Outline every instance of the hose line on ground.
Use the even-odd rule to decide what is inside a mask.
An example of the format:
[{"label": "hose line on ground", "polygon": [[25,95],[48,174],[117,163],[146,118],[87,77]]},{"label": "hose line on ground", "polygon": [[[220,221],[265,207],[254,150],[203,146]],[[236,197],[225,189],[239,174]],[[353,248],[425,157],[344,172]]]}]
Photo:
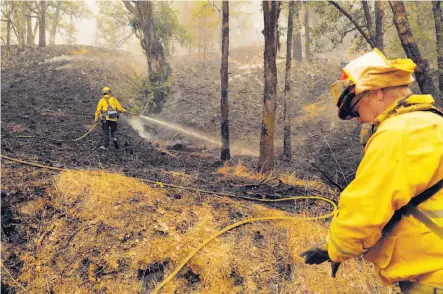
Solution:
[{"label": "hose line on ground", "polygon": [[[323,201],[328,203],[334,208],[331,212],[326,214],[314,217],[298,217],[282,216],[268,217],[252,218],[243,220],[228,226],[218,232],[204,241],[195,249],[177,266],[173,272],[156,287],[152,293],[157,293],[165,285],[176,276],[179,271],[185,266],[192,257],[200,251],[203,247],[216,238],[228,231],[247,223],[258,221],[283,220],[291,221],[298,220],[314,220],[325,219],[333,216],[337,209],[337,205],[332,200],[319,196],[296,196],[277,199],[264,199],[240,196],[234,194],[211,191],[196,188],[179,186],[177,185],[162,183],[163,186],[180,189],[190,190],[207,194],[212,194],[262,202],[278,202],[294,200],[302,200],[311,199]],[[60,171],[67,171],[72,169],[67,169],[48,166],[36,163],[33,163],[22,160],[9,157],[4,155],[0,155],[2,158],[23,164],[41,168],[45,168]],[[157,184],[160,182],[151,180],[132,177],[141,181],[153,184]]]},{"label": "hose line on ground", "polygon": [[98,122],[96,122],[88,131],[81,136],[77,138],[70,140],[62,140],[49,138],[41,136],[22,135],[20,136],[10,136],[13,138],[20,138],[31,139],[31,138],[35,139],[39,139],[51,141],[56,142],[75,142],[80,140],[84,138],[90,134],[95,128],[98,124]]},{"label": "hose line on ground", "polygon": [[[207,239],[203,242],[195,249],[176,267],[174,271],[155,288],[152,294],[158,293],[160,289],[176,276],[179,271],[185,266],[192,257],[200,251],[203,247],[216,238],[221,235],[230,230],[238,227],[244,224],[253,222],[258,221],[281,220],[287,220],[291,221],[298,220],[314,220],[325,219],[333,216],[337,209],[336,204],[332,201],[326,198],[318,196],[293,196],[295,197],[283,198],[286,200],[280,199],[275,199],[282,201],[294,200],[303,199],[314,199],[318,200],[325,201],[332,205],[333,211],[327,214],[315,217],[291,217],[287,216],[275,217],[266,217],[246,219],[238,222],[226,227]],[[257,200],[261,199],[254,199]]]}]

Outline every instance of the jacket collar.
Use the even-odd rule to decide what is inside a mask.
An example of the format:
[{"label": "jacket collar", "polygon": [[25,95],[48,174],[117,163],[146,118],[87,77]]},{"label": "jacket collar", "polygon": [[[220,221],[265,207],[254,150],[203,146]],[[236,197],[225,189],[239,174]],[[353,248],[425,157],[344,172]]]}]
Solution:
[{"label": "jacket collar", "polygon": [[376,118],[375,122],[376,126],[380,124],[390,117],[405,113],[416,111],[423,111],[427,110],[436,109],[434,106],[435,101],[431,95],[411,95],[404,98],[400,99],[396,101],[390,106],[381,114]]}]

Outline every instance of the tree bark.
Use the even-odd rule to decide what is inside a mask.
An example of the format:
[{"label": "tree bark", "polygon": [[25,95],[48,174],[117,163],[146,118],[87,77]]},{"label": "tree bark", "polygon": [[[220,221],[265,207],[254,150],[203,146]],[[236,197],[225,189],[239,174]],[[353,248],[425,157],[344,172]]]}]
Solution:
[{"label": "tree bark", "polygon": [[40,19],[39,32],[39,47],[46,47],[46,1],[41,1],[40,4],[40,16],[39,21]]},{"label": "tree bark", "polygon": [[304,2],[305,8],[304,26],[305,28],[305,60],[309,63],[310,63],[312,59],[310,47],[310,41],[309,22],[309,13],[308,2]]},{"label": "tree bark", "polygon": [[276,62],[278,35],[277,27],[280,8],[280,1],[263,1],[264,29],[263,31],[265,39],[264,60],[264,101],[262,127],[260,141],[260,154],[258,164],[258,170],[262,173],[268,173],[274,168],[274,140],[276,113],[277,83],[277,71]]},{"label": "tree bark", "polygon": [[375,1],[375,10],[376,28],[375,45],[379,50],[383,52],[384,48],[384,29],[383,25],[385,1]]},{"label": "tree bark", "polygon": [[291,85],[290,81],[291,77],[291,72],[292,54],[291,50],[293,26],[293,21],[295,6],[295,2],[292,0],[289,4],[288,21],[287,41],[286,64],[285,80],[284,97],[284,131],[283,158],[288,161],[291,161],[292,157],[291,139],[290,110],[290,97]]},{"label": "tree bark", "polygon": [[435,25],[436,37],[437,64],[438,72],[439,87],[440,97],[439,101],[436,102],[437,106],[443,109],[443,26],[443,20],[441,8],[441,1],[432,1],[433,7],[433,12]]},{"label": "tree bark", "polygon": [[230,159],[230,149],[229,126],[229,120],[228,89],[228,67],[229,45],[229,1],[223,1],[222,4],[222,44],[221,49],[222,53],[221,62],[221,139],[222,143],[221,150],[221,160],[225,161]]},{"label": "tree bark", "polygon": [[52,45],[56,44],[55,43],[55,39],[58,25],[59,19],[61,2],[58,1],[56,7],[56,9],[52,25],[51,31],[49,44]]},{"label": "tree bark", "polygon": [[165,101],[165,91],[161,89],[162,83],[167,81],[171,73],[171,68],[165,59],[164,48],[160,41],[155,34],[155,26],[153,18],[153,5],[151,1],[136,1],[136,7],[140,21],[143,34],[141,41],[141,45],[145,52],[148,65],[148,74],[150,85],[156,89],[153,92],[154,99],[150,104],[150,113],[161,113]]},{"label": "tree bark", "polygon": [[18,37],[17,35],[18,41],[18,52],[22,52],[26,49],[24,49],[25,45],[26,25],[26,18],[25,20],[26,9],[25,7],[21,5],[16,11],[16,16],[17,22],[16,20],[17,29]]},{"label": "tree bark", "polygon": [[397,29],[398,33],[400,39],[405,52],[408,58],[412,59],[417,65],[415,69],[415,75],[420,89],[423,94],[430,94],[434,96],[434,97],[438,97],[437,92],[432,81],[432,79],[429,73],[429,66],[427,60],[423,58],[421,54],[418,46],[413,36],[412,30],[411,30],[408,19],[403,1],[389,1],[393,13],[394,19],[394,23]]},{"label": "tree bark", "polygon": [[297,8],[295,11],[295,34],[293,44],[293,56],[294,60],[298,62],[302,62],[302,45],[300,29],[299,12],[299,11]]},{"label": "tree bark", "polygon": [[362,3],[366,21],[367,27],[371,40],[375,45],[376,41],[376,34],[374,28],[370,11],[369,5],[367,0],[362,0]]},{"label": "tree bark", "polygon": [[29,16],[26,16],[27,30],[26,44],[30,46],[34,45],[34,37],[32,23],[32,18],[29,14]]},{"label": "tree bark", "polygon": [[7,18],[7,35],[6,37],[7,53],[8,59],[10,56],[10,47],[11,31],[11,15],[9,14]]}]

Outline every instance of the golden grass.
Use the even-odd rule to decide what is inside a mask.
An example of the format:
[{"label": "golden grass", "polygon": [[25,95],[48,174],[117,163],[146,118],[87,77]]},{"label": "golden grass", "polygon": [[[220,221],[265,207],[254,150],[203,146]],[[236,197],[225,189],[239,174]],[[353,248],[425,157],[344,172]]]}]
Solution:
[{"label": "golden grass", "polygon": [[240,160],[236,165],[232,166],[229,166],[226,162],[223,167],[219,168],[217,171],[218,174],[221,174],[225,176],[233,176],[241,178],[255,181],[259,181],[265,179],[267,176],[257,173],[250,171]]},{"label": "golden grass", "polygon": [[[42,293],[50,290],[56,293],[139,293],[146,290],[144,284],[138,277],[139,271],[143,271],[153,264],[163,264],[167,275],[201,242],[226,226],[245,218],[269,216],[285,216],[284,212],[257,204],[218,197],[207,196],[198,198],[191,194],[182,194],[180,199],[170,198],[164,189],[150,187],[134,179],[120,175],[93,171],[67,171],[55,176],[55,185],[58,191],[57,196],[45,200],[60,212],[44,229],[36,242],[35,250],[24,253],[19,256],[23,263],[18,281],[34,293]],[[387,289],[379,285],[370,266],[363,261],[353,260],[344,264],[335,280],[330,278],[328,265],[306,266],[298,255],[301,251],[325,238],[326,227],[320,222],[294,220],[250,223],[228,232],[207,245],[186,265],[174,279],[163,288],[162,293],[366,293],[383,293]],[[146,282],[150,291],[165,277],[157,276]],[[199,277],[193,285],[184,275],[190,271]],[[238,167],[241,174],[248,173]]]},{"label": "golden grass", "polygon": [[294,173],[290,174],[286,174],[274,175],[276,174],[265,175],[258,173],[254,172],[249,169],[240,161],[238,163],[232,166],[228,165],[227,163],[222,167],[217,170],[217,173],[223,175],[227,177],[236,177],[248,180],[255,181],[263,181],[267,179],[277,178],[281,180],[284,184],[302,187],[311,190],[315,190],[321,192],[330,192],[330,189],[321,180],[317,179],[302,179],[297,177]]}]

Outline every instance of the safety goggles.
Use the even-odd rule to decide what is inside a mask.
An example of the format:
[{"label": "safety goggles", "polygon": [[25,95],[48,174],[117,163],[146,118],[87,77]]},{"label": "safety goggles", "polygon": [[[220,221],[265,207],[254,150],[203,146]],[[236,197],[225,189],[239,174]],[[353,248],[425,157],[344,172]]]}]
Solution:
[{"label": "safety goggles", "polygon": [[349,116],[352,118],[357,117],[359,117],[359,113],[355,110],[354,109],[354,108],[360,101],[365,95],[366,94],[363,94],[355,101],[356,102],[351,105],[350,106]]},{"label": "safety goggles", "polygon": [[345,98],[341,96],[345,91],[347,89],[353,86],[353,82],[350,80],[347,79],[343,80],[338,80],[331,85],[331,92],[334,99],[334,101],[337,107],[340,107],[341,102],[342,102],[340,98]]}]

